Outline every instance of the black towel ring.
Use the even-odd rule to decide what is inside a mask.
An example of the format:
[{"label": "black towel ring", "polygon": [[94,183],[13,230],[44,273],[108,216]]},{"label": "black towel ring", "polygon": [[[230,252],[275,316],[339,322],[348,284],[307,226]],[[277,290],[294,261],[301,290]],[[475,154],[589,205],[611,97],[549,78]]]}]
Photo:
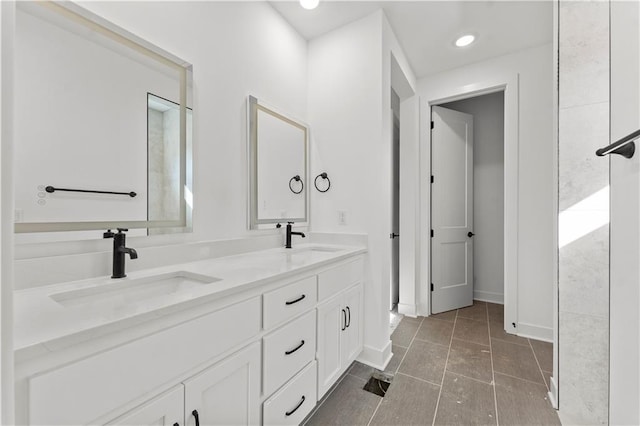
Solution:
[{"label": "black towel ring", "polygon": [[[331,182],[326,172],[324,172],[315,177],[314,184],[315,187],[318,191],[323,193],[328,191],[330,189],[331,183]],[[325,180],[327,180],[328,184],[327,188],[325,190],[321,190],[318,186],[317,183],[317,179],[321,177]]]},{"label": "black towel ring", "polygon": [[[304,187],[304,184],[302,180],[299,175],[296,175],[290,179],[289,183],[289,187],[292,193],[293,192],[295,194],[299,194],[303,191]],[[299,191],[295,191],[292,186],[292,182],[295,181],[300,182],[301,187]]]}]

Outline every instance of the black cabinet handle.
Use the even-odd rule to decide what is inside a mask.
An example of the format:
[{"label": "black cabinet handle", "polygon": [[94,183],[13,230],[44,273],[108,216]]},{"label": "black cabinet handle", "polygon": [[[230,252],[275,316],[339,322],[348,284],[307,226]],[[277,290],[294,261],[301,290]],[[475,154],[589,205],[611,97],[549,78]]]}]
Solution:
[{"label": "black cabinet handle", "polygon": [[288,351],[285,351],[285,355],[289,355],[295,352],[301,348],[305,343],[305,342],[303,339],[300,344],[295,348]]},{"label": "black cabinet handle", "polygon": [[179,423],[177,422],[172,425],[174,426],[179,426]]},{"label": "black cabinet handle", "polygon": [[472,232],[468,232],[467,236],[470,238],[474,236],[475,234]]},{"label": "black cabinet handle", "polygon": [[295,413],[305,401],[305,396],[303,395],[300,401],[294,409],[285,413],[286,416],[289,416]]},{"label": "black cabinet handle", "polygon": [[192,413],[195,419],[195,426],[200,426],[199,419],[199,415],[197,410],[193,410]]},{"label": "black cabinet handle", "polygon": [[341,329],[343,332],[346,328],[346,313],[345,309],[342,309],[342,324],[343,324]]},{"label": "black cabinet handle", "polygon": [[303,300],[306,296],[305,294],[301,294],[303,295],[294,300],[290,301],[286,301],[285,304],[287,305],[291,305],[299,302]]},{"label": "black cabinet handle", "polygon": [[348,314],[348,321],[346,325],[346,329],[347,328],[350,326],[351,322],[350,307],[348,306],[346,307]]}]

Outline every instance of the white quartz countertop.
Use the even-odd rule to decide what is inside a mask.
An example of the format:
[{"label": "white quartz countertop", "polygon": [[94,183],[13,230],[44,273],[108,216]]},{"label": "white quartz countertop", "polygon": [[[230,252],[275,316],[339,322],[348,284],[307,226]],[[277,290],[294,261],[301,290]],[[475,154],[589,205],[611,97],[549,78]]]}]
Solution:
[{"label": "white quartz countertop", "polygon": [[[56,340],[81,333],[96,330],[117,323],[121,326],[129,321],[133,324],[142,317],[162,316],[164,312],[197,302],[208,302],[287,277],[365,252],[366,248],[318,244],[300,244],[292,249],[277,248],[138,271],[127,273],[127,278],[113,279],[107,276],[16,291],[14,295],[14,350],[19,351],[40,345],[50,350]],[[121,303],[115,300],[119,290],[109,291],[110,286],[124,286],[152,277],[177,271],[217,278],[215,282],[200,285],[188,286],[166,294],[135,296]],[[90,302],[68,303],[61,299],[60,295],[77,293],[99,287],[109,294]]]}]

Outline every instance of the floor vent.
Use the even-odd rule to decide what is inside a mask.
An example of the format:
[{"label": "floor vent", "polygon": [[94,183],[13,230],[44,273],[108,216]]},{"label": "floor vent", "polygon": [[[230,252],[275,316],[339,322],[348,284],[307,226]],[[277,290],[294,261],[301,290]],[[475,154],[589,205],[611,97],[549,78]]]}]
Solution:
[{"label": "floor vent", "polygon": [[384,397],[393,379],[393,375],[388,374],[383,372],[374,372],[369,380],[365,385],[363,389],[379,396]]}]

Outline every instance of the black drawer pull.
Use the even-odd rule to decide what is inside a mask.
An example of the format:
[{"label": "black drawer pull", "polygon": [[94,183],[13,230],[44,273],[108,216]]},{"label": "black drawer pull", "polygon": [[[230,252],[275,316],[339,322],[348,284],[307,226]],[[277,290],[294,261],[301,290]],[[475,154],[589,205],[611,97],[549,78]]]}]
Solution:
[{"label": "black drawer pull", "polygon": [[348,306],[346,307],[348,314],[348,319],[346,324],[346,328],[350,327],[351,321],[350,307]]},{"label": "black drawer pull", "polygon": [[303,339],[300,344],[295,348],[291,350],[287,351],[285,351],[285,355],[289,355],[295,352],[301,348],[305,343],[305,342]]},{"label": "black drawer pull", "polygon": [[290,305],[294,304],[303,300],[306,296],[304,293],[303,295],[296,299],[292,301],[286,301],[285,303],[286,305]]},{"label": "black drawer pull", "polygon": [[343,332],[346,328],[346,313],[345,309],[342,309],[342,325],[341,329]]},{"label": "black drawer pull", "polygon": [[199,419],[199,415],[197,410],[193,410],[192,413],[195,419],[195,426],[200,426]]},{"label": "black drawer pull", "polygon": [[177,422],[172,425],[174,426],[179,426],[179,423]]},{"label": "black drawer pull", "polygon": [[285,413],[286,416],[289,416],[295,413],[305,401],[305,396],[303,395],[300,401],[296,407],[292,410]]}]

